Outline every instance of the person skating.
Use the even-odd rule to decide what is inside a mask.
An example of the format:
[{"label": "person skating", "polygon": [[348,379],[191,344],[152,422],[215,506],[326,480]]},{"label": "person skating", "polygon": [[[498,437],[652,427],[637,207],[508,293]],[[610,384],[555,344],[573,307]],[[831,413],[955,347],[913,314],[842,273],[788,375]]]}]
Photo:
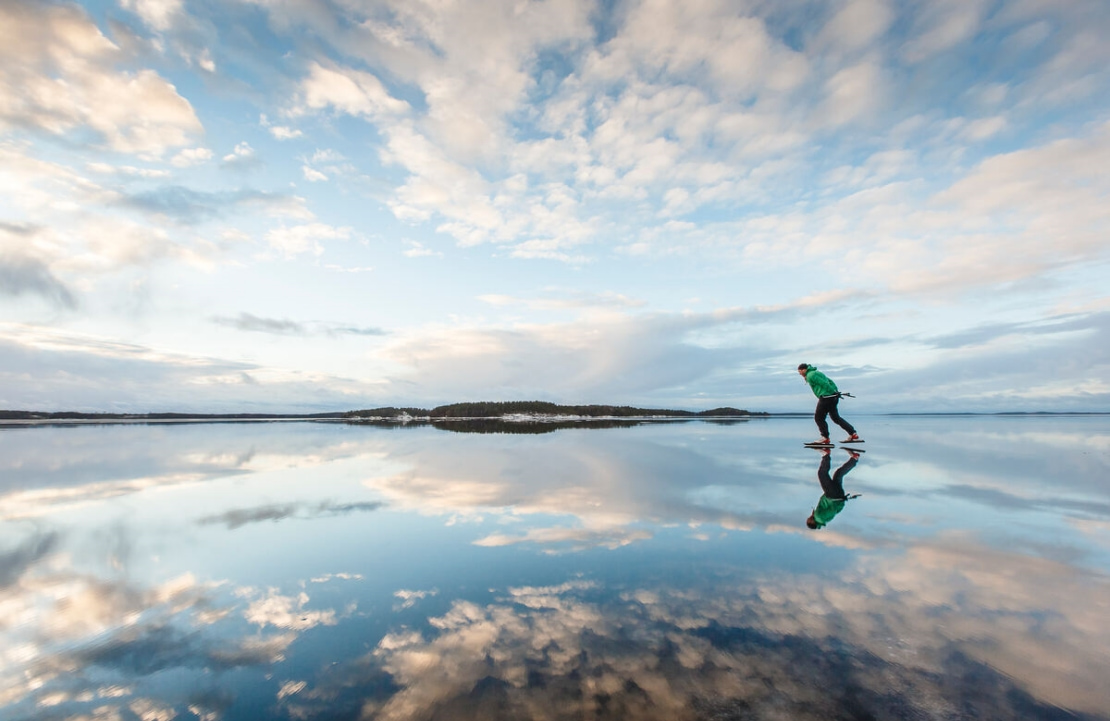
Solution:
[{"label": "person skating", "polygon": [[826,418],[831,417],[834,422],[846,431],[850,435],[841,443],[858,443],[862,441],[851,424],[840,416],[838,412],[838,405],[840,393],[835,383],[815,367],[805,363],[798,365],[798,372],[807,382],[818,399],[814,417],[822,438],[811,445],[830,445],[829,430]]}]

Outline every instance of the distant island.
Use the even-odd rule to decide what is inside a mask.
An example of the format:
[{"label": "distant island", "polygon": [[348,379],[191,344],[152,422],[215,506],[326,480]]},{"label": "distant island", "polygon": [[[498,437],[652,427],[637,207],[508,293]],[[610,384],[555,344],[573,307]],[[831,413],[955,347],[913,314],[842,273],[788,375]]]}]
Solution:
[{"label": "distant island", "polygon": [[532,421],[621,418],[738,418],[771,416],[770,413],[722,407],[704,411],[641,408],[629,406],[601,405],[562,405],[541,401],[514,401],[510,402],[475,402],[444,405],[429,409],[393,406],[351,411],[307,414],[260,414],[254,413],[206,414],[166,412],[160,413],[113,413],[49,412],[0,410],[0,421],[133,421],[242,420],[312,420],[381,421],[404,422],[418,420],[455,420],[496,419],[525,422]]},{"label": "distant island", "polygon": [[444,419],[518,418],[524,420],[531,418],[674,418],[767,416],[766,412],[755,412],[727,407],[698,412],[669,409],[652,409],[627,406],[601,405],[562,405],[541,401],[515,401],[511,402],[476,402],[445,405],[430,409],[388,407],[348,412],[343,416],[354,419],[394,419],[404,417],[437,420]]}]

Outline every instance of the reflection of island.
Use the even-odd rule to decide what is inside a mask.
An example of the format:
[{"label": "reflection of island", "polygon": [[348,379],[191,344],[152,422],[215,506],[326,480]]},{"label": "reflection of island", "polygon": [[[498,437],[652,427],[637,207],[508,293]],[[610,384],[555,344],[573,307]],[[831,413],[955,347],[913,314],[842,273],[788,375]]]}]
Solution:
[{"label": "reflection of island", "polygon": [[825,527],[844,507],[847,500],[854,497],[846,494],[843,488],[843,479],[856,465],[860,457],[858,453],[849,450],[850,458],[830,476],[831,460],[831,455],[828,449],[824,449],[818,471],[818,477],[823,491],[822,495],[813,511],[806,520],[807,527],[816,530]]},{"label": "reflection of island", "polygon": [[717,425],[729,425],[748,422],[746,418],[716,418],[710,419],[681,417],[677,418],[648,418],[634,419],[585,417],[568,419],[545,417],[485,417],[479,418],[435,418],[431,420],[418,420],[402,423],[377,419],[371,420],[349,420],[348,422],[363,426],[394,429],[431,426],[437,429],[457,433],[496,434],[544,434],[565,429],[600,429],[629,428],[650,424],[681,424],[697,420]]},{"label": "reflection of island", "polygon": [[455,420],[448,421],[436,420],[431,423],[436,429],[461,433],[506,434],[542,434],[569,428],[580,428],[601,429],[634,427],[652,421],[604,419],[533,421],[521,421],[496,418],[481,418],[477,419]]}]

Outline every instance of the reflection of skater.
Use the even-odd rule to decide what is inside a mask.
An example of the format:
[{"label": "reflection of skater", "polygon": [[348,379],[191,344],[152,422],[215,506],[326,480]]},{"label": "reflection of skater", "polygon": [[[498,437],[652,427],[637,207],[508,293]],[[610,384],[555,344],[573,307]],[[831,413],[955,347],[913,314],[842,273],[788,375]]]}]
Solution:
[{"label": "reflection of skater", "polygon": [[843,478],[855,467],[861,455],[854,451],[847,449],[850,455],[849,460],[839,467],[831,477],[829,473],[831,465],[830,450],[824,449],[818,472],[818,478],[822,487],[823,493],[812,513],[806,520],[807,527],[814,530],[822,528],[830,522],[844,507],[846,500],[856,497],[847,495],[843,488]]},{"label": "reflection of skater", "polygon": [[814,418],[821,434],[821,439],[812,444],[817,445],[829,444],[829,431],[826,417],[831,417],[834,422],[846,431],[850,435],[842,443],[862,442],[852,425],[841,417],[838,412],[838,403],[841,394],[835,383],[824,374],[811,365],[803,363],[798,366],[798,373],[803,376],[818,399]]}]

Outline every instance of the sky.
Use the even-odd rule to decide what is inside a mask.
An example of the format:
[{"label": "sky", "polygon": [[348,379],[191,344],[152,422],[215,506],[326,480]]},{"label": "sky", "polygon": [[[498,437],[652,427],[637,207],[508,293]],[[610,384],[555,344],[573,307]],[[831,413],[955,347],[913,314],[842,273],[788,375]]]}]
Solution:
[{"label": "sky", "polygon": [[4,0],[0,2],[0,408],[53,411],[311,412],[501,399],[809,412],[814,399],[794,368],[814,364],[855,396],[840,411],[1110,411],[1110,26],[1106,0],[661,0],[588,2],[576,0],[92,0],[82,3]]}]

